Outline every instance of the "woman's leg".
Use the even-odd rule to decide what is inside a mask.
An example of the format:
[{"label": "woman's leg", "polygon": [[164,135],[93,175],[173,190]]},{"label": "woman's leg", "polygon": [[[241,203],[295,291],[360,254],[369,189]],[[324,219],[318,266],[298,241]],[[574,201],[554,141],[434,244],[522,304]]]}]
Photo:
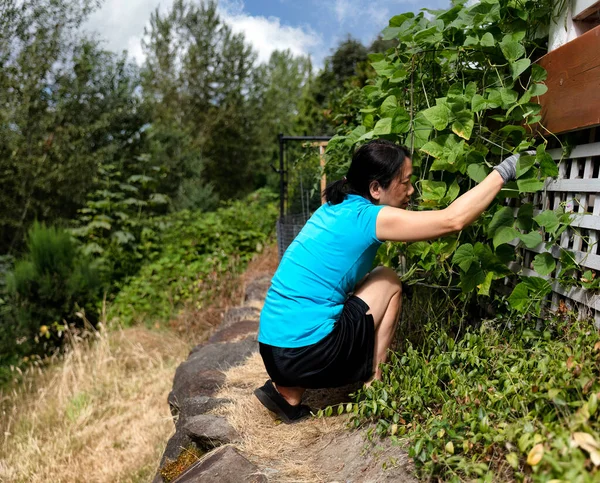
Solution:
[{"label": "woman's leg", "polygon": [[376,267],[360,285],[354,294],[368,304],[370,309],[367,313],[373,315],[375,330],[374,365],[374,379],[381,379],[381,371],[379,365],[387,361],[387,353],[392,341],[399,317],[402,301],[401,297],[402,291],[401,283],[397,275],[392,269],[384,267]]}]

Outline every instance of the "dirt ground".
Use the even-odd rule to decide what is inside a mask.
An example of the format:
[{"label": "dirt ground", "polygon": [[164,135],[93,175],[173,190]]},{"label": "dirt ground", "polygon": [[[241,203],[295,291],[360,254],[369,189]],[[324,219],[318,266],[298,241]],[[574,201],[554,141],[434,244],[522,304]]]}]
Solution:
[{"label": "dirt ground", "polygon": [[[314,418],[292,425],[282,424],[268,411],[263,407],[253,394],[253,390],[268,378],[259,354],[255,354],[243,365],[231,369],[226,373],[227,382],[217,397],[229,398],[232,402],[217,411],[226,417],[243,438],[238,448],[266,474],[270,481],[277,482],[416,482],[411,461],[403,447],[392,444],[389,439],[368,441],[366,437],[366,429],[352,430],[348,427],[349,416],[345,415],[326,418]],[[351,400],[348,396],[356,387],[347,386],[336,390],[319,390],[307,391],[304,402],[316,409]]]}]

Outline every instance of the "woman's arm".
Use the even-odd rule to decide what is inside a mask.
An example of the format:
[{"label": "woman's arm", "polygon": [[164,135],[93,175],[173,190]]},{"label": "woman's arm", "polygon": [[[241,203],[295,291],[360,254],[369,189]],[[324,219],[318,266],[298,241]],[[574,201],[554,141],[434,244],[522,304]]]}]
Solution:
[{"label": "woman's arm", "polygon": [[488,206],[498,193],[506,181],[498,170],[493,170],[481,183],[458,198],[445,209],[436,211],[415,212],[387,206],[380,210],[376,224],[376,236],[380,240],[412,242],[417,241],[434,239],[461,230],[475,221]]}]

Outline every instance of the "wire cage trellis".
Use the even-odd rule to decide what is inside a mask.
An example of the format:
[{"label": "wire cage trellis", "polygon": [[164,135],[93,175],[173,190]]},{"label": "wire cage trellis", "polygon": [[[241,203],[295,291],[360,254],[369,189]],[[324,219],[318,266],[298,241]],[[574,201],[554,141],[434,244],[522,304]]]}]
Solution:
[{"label": "wire cage trellis", "polygon": [[[312,143],[313,146],[319,146],[321,150],[321,159],[323,159],[323,149],[326,144],[331,138],[330,136],[285,136],[279,133],[279,169],[274,169],[280,176],[280,193],[279,216],[276,227],[278,251],[279,258],[281,259],[285,251],[302,228],[311,215],[311,202],[310,189],[305,189],[303,178],[298,179],[300,184],[299,188],[300,203],[290,203],[289,194],[289,183],[290,165],[287,147],[289,142],[299,142]],[[323,187],[324,179],[321,186]]]}]

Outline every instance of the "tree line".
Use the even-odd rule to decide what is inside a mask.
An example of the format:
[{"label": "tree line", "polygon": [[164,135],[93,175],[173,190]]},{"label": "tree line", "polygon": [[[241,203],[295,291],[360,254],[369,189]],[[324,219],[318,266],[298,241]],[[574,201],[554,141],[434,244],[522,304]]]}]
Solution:
[{"label": "tree line", "polygon": [[[257,54],[241,33],[237,35],[219,15],[215,0],[176,0],[166,13],[152,12],[143,40],[144,61],[140,66],[128,59],[127,52],[115,53],[104,48],[102,39],[85,32],[82,26],[99,3],[91,0],[8,0],[0,3],[0,248],[0,337],[3,346],[14,342],[15,333],[7,328],[26,324],[36,330],[50,318],[58,320],[77,311],[81,303],[97,300],[101,292],[116,292],[144,264],[160,239],[155,228],[146,221],[184,210],[212,211],[225,201],[242,198],[260,187],[276,187],[279,177],[269,168],[278,156],[277,132],[295,135],[330,135],[347,120],[333,115],[339,105],[349,102],[345,95],[347,85],[362,86],[375,74],[368,64],[367,53],[391,48],[390,42],[377,39],[369,48],[348,36],[317,71],[308,56],[293,56],[290,51],[274,51],[267,63],[257,63]],[[15,316],[14,307],[29,307],[27,315]]]}]

